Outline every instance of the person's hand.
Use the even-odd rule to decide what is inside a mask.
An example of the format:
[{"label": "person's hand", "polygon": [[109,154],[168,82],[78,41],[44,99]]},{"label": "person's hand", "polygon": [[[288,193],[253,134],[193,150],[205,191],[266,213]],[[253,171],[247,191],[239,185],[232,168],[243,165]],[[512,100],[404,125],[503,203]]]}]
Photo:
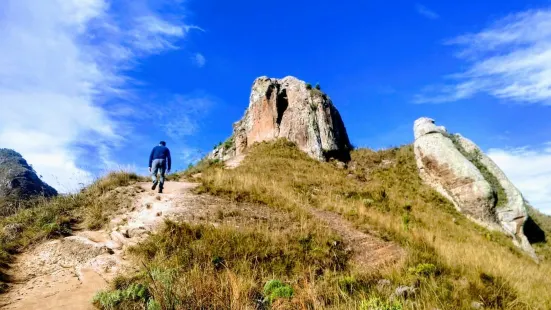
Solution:
[{"label": "person's hand", "polygon": [[148,168],[149,172],[151,172],[151,167]]},{"label": "person's hand", "polygon": [[168,169],[167,172],[167,174],[170,174],[170,169]]}]

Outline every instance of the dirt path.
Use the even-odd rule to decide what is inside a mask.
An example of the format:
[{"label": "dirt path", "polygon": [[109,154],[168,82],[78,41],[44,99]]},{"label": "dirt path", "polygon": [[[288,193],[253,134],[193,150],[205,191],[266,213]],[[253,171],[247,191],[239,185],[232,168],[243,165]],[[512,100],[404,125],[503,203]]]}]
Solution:
[{"label": "dirt path", "polygon": [[333,212],[309,208],[309,212],[315,217],[325,224],[329,228],[334,230],[343,237],[344,241],[348,244],[353,253],[352,260],[358,268],[365,270],[378,268],[395,263],[404,257],[404,250],[395,243],[383,240],[379,237],[362,232],[357,229],[348,221],[341,216]]},{"label": "dirt path", "polygon": [[134,268],[126,258],[124,248],[137,243],[159,227],[166,218],[173,218],[193,211],[196,196],[189,191],[197,184],[181,182],[166,182],[164,194],[160,195],[150,190],[148,182],[139,185],[144,189],[138,196],[133,208],[114,218],[109,224],[107,229],[98,231],[79,231],[73,236],[45,242],[24,253],[18,257],[10,272],[15,281],[8,293],[0,297],[0,304],[5,309],[96,309],[90,304],[95,292],[106,287],[108,283],[118,272]]},{"label": "dirt path", "polygon": [[[237,203],[232,203],[216,197],[194,194],[191,190],[198,184],[185,182],[166,182],[165,193],[160,195],[150,190],[150,183],[139,183],[140,189],[133,206],[126,210],[120,210],[119,215],[114,216],[105,229],[97,231],[81,230],[71,236],[60,239],[47,241],[38,245],[19,256],[9,272],[14,282],[7,293],[0,296],[0,308],[5,309],[96,309],[92,306],[91,301],[96,292],[107,287],[110,280],[120,273],[130,272],[137,269],[125,254],[127,247],[135,245],[160,228],[165,219],[190,222],[207,222],[216,226],[223,223],[239,227],[243,225],[252,225],[256,222],[270,222],[276,225],[289,215],[266,206]],[[350,246],[354,254],[353,260],[360,268],[375,268],[394,262],[400,258],[403,252],[397,245],[357,230],[347,221],[337,214],[330,212],[311,209],[312,215],[340,234]]]}]

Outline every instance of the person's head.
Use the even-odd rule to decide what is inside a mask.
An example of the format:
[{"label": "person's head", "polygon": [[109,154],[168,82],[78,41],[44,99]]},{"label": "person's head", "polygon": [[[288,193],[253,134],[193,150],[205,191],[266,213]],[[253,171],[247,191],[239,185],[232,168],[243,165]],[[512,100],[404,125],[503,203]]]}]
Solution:
[{"label": "person's head", "polygon": [[166,142],[164,141],[160,141],[160,143],[159,144],[163,146],[166,146]]}]

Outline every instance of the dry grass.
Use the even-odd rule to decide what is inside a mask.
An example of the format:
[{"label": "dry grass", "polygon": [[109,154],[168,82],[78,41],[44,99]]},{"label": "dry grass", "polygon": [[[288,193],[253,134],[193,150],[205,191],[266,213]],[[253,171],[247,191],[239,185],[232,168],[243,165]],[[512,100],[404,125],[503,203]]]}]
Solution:
[{"label": "dry grass", "polygon": [[[457,212],[449,202],[421,182],[418,175],[411,146],[375,152],[366,149],[354,151],[348,170],[331,163],[321,163],[311,159],[287,141],[257,144],[238,168],[230,170],[208,165],[193,172],[202,172],[200,192],[223,196],[238,202],[242,201],[264,204],[290,215],[278,229],[268,223],[248,227],[222,226],[217,229],[205,225],[193,226],[169,223],[166,229],[135,250],[137,260],[145,263],[141,273],[132,279],[121,279],[110,294],[120,294],[136,282],[148,288],[148,297],[135,301],[122,300],[114,308],[150,305],[151,309],[186,309],[192,307],[215,309],[241,309],[271,307],[275,309],[366,309],[375,304],[386,309],[470,309],[473,302],[481,302],[485,309],[551,309],[551,264],[546,257],[539,265],[518,250],[505,235],[490,232],[476,225]],[[320,228],[316,220],[307,213],[310,208],[333,211],[350,221],[359,229],[399,243],[407,252],[404,264],[368,273],[356,272],[346,252],[330,246],[340,238]],[[292,287],[293,298],[279,298],[271,304],[259,301],[268,297],[262,287],[272,278]],[[390,302],[392,292],[399,284],[417,288],[415,296]],[[547,233],[551,228],[548,217],[539,214],[536,221]],[[541,256],[548,253],[549,245],[542,240],[536,248]],[[380,278],[390,279],[390,285],[377,285]]]},{"label": "dry grass", "polygon": [[[8,267],[14,255],[32,244],[48,238],[70,235],[75,225],[82,224],[89,228],[100,228],[107,219],[107,214],[120,206],[129,202],[129,197],[112,191],[118,188],[133,184],[139,179],[138,175],[120,172],[121,173],[112,173],[94,183],[80,193],[50,198],[44,198],[28,201],[26,208],[20,209],[13,215],[0,219],[0,266],[4,269]],[[4,282],[8,281],[6,275],[2,273]]]},{"label": "dry grass", "polygon": [[[298,208],[306,204],[323,209],[336,211],[366,231],[375,230],[391,239],[396,240],[408,248],[410,265],[428,262],[433,263],[444,271],[422,290],[417,308],[439,307],[452,305],[456,308],[469,308],[471,301],[482,301],[490,308],[527,308],[546,309],[551,307],[551,277],[551,265],[547,259],[538,265],[518,250],[506,236],[496,233],[491,233],[469,221],[455,210],[452,205],[431,189],[423,185],[417,173],[413,152],[410,146],[377,152],[366,150],[359,150],[352,153],[354,171],[341,170],[330,164],[316,162],[286,143],[280,141],[275,144],[260,144],[252,151],[240,167],[232,171],[217,169],[203,172],[204,188],[208,192],[227,195],[235,199],[247,199],[285,208]],[[396,281],[406,278],[398,272]]]}]

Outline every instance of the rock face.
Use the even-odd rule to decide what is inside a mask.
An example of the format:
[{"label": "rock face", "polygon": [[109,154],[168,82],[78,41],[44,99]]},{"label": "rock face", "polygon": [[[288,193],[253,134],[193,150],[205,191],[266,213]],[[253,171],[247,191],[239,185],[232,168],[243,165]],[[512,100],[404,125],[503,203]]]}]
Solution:
[{"label": "rock face", "polygon": [[0,149],[0,198],[5,200],[20,199],[27,199],[36,196],[42,196],[49,197],[57,195],[57,191],[47,184],[43,182],[20,154],[10,149]]},{"label": "rock face", "polygon": [[258,78],[253,82],[249,106],[243,118],[235,124],[232,137],[213,151],[208,157],[224,160],[243,154],[248,148],[256,142],[268,141],[280,138],[285,138],[297,144],[299,148],[315,159],[324,160],[332,157],[344,161],[349,160],[349,153],[351,146],[344,124],[339,113],[328,96],[320,90],[308,86],[305,82],[289,76],[282,79],[276,79],[265,77]]},{"label": "rock face", "polygon": [[471,141],[457,134],[453,135],[447,133],[444,127],[435,125],[432,119],[424,117],[414,121],[414,134],[415,138],[414,149],[418,168],[422,179],[451,201],[459,211],[478,223],[490,229],[503,231],[512,237],[515,244],[535,258],[535,253],[524,233],[524,224],[528,218],[525,200],[522,195],[508,179],[498,166],[488,157]]}]

